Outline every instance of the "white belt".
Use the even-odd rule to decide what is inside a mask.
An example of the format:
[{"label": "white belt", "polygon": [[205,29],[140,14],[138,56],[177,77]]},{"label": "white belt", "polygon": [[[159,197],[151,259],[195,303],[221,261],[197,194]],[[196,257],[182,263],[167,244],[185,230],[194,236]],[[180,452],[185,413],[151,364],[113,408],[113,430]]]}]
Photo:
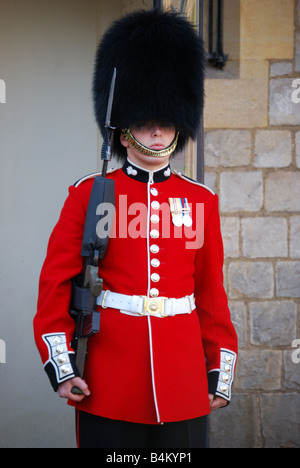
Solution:
[{"label": "white belt", "polygon": [[97,300],[97,305],[105,309],[110,308],[118,309],[121,313],[134,316],[153,316],[161,318],[183,314],[191,314],[196,307],[194,298],[194,294],[179,299],[160,297],[151,299],[145,296],[132,296],[115,293],[108,291],[103,291]]}]

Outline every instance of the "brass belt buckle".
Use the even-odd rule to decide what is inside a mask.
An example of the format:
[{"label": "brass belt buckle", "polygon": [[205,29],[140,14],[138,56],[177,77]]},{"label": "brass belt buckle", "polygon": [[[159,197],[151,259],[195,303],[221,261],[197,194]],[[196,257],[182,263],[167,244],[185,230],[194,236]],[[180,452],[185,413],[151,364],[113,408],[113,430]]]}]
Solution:
[{"label": "brass belt buckle", "polygon": [[146,315],[147,312],[151,315],[160,315],[163,317],[168,317],[165,313],[165,300],[168,299],[164,297],[149,299],[145,296],[140,296],[143,298],[144,302],[143,307],[143,311],[142,315]]}]

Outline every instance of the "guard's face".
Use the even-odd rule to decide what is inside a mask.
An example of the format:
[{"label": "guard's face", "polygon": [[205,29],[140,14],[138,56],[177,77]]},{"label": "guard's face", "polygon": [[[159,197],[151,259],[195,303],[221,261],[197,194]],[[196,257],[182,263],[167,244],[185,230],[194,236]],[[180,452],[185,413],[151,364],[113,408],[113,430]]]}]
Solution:
[{"label": "guard's face", "polygon": [[143,127],[137,128],[133,128],[132,132],[134,136],[140,143],[148,148],[155,150],[161,150],[167,148],[173,141],[175,137],[176,132],[174,127],[165,127],[154,124],[150,124]]},{"label": "guard's face", "polygon": [[[174,140],[176,135],[176,131],[175,127],[164,127],[154,123],[139,127],[133,127],[131,130],[132,134],[136,140],[144,146],[154,151],[160,151],[170,146]],[[161,166],[168,163],[170,156],[162,157],[158,162],[157,158],[146,155],[143,154],[129,144],[122,135],[121,138],[121,142],[123,146],[127,148],[128,156],[131,162],[146,168],[147,169],[151,166],[155,166],[159,164]]]}]

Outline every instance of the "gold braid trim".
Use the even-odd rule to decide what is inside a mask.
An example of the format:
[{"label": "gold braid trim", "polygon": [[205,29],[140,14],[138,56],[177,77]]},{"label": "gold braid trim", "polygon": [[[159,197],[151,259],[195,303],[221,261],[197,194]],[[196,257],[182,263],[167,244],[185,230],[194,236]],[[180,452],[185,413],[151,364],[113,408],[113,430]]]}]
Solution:
[{"label": "gold braid trim", "polygon": [[123,129],[122,134],[127,142],[135,149],[142,154],[146,156],[156,157],[157,158],[161,158],[169,156],[174,152],[178,144],[179,132],[177,134],[174,140],[169,147],[166,148],[162,150],[152,150],[138,142],[132,134],[130,129]]}]

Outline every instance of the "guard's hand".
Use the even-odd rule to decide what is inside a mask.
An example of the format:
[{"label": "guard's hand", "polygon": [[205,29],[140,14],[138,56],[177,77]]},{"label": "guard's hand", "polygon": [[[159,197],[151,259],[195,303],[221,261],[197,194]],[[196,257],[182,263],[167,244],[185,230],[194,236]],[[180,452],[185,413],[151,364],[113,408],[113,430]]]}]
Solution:
[{"label": "guard's hand", "polygon": [[220,408],[227,406],[228,402],[224,399],[220,397],[215,397],[214,395],[210,394],[209,395],[209,399],[210,403],[211,411],[214,411]]},{"label": "guard's hand", "polygon": [[[88,396],[90,396],[90,392],[88,387],[85,381],[78,377],[76,377],[65,382],[60,385],[57,392],[60,397],[63,398],[69,399],[75,402],[81,402],[82,400]],[[83,393],[83,395],[75,395],[71,393],[72,388],[74,387],[78,387]]]}]

